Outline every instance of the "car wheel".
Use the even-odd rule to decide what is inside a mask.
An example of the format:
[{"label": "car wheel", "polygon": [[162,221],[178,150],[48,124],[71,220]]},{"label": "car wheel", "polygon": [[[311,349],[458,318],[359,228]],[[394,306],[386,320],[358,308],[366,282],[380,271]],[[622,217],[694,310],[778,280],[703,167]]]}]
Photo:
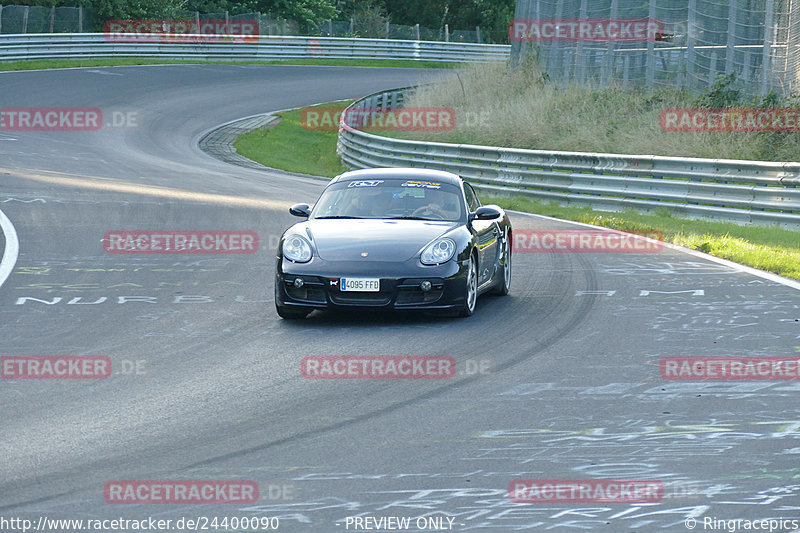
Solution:
[{"label": "car wheel", "polygon": [[512,262],[511,237],[506,228],[505,234],[501,268],[499,274],[498,282],[494,291],[496,294],[505,295],[509,294],[512,268]]},{"label": "car wheel", "polygon": [[475,309],[477,298],[477,266],[474,254],[470,254],[468,269],[466,279],[466,283],[464,300],[464,304],[459,313],[459,316],[464,317],[468,317],[473,315]]}]

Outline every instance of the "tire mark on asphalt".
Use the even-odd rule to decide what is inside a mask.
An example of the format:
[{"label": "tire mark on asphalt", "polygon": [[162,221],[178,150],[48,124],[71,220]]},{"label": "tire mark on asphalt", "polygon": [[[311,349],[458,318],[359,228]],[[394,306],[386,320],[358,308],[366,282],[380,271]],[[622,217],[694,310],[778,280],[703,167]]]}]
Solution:
[{"label": "tire mark on asphalt", "polygon": [[[479,374],[431,390],[427,392],[364,414],[361,416],[302,432],[258,445],[210,458],[184,466],[180,471],[188,470],[213,464],[218,462],[236,458],[288,444],[297,440],[320,436],[328,432],[335,431],[385,415],[413,404],[434,398],[451,390],[475,382],[483,377]],[[495,373],[507,370],[525,362],[535,355],[561,340],[565,334],[577,328],[589,314],[597,297],[593,295],[581,300],[576,309],[570,309],[573,299],[564,299],[544,317],[569,311],[572,316],[562,327],[554,329],[538,342],[535,350],[524,352],[494,367]],[[584,257],[577,260],[586,268],[579,271],[587,277],[583,281],[589,289],[596,289],[596,275]],[[512,336],[506,334],[519,331],[519,324],[509,322],[498,337],[509,339],[502,343],[492,342],[492,346],[496,348],[510,342]]]}]

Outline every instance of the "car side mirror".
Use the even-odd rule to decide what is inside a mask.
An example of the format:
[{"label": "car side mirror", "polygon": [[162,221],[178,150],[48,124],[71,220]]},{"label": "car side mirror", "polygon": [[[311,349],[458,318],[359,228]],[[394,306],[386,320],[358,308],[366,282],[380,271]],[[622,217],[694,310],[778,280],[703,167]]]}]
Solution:
[{"label": "car side mirror", "polygon": [[502,215],[501,211],[495,207],[491,206],[483,206],[478,208],[475,212],[470,214],[470,220],[493,220],[501,217]]},{"label": "car side mirror", "polygon": [[294,216],[308,218],[310,215],[311,211],[308,204],[296,204],[289,208],[289,213]]}]

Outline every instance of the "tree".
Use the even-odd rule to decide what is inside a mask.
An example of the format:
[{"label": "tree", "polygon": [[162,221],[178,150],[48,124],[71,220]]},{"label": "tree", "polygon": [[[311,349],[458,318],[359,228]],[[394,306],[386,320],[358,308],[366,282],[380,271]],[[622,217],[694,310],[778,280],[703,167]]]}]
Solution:
[{"label": "tree", "polygon": [[335,0],[259,0],[254,2],[257,11],[266,13],[270,12],[277,18],[282,18],[298,22],[301,30],[307,30],[315,26],[316,23],[336,16]]}]

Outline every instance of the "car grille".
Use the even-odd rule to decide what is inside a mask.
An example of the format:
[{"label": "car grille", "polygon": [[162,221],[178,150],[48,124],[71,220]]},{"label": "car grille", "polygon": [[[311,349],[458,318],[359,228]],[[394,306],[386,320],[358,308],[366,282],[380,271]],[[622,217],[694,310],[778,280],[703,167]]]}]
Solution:
[{"label": "car grille", "polygon": [[[398,287],[398,293],[396,301],[396,305],[400,306],[405,305],[413,305],[431,303],[435,302],[441,298],[444,288],[442,279],[436,278],[421,278],[419,279],[405,279]],[[430,281],[432,285],[431,291],[423,292],[420,288],[420,283],[425,280]]]},{"label": "car grille", "polygon": [[384,293],[345,293],[331,290],[330,297],[333,303],[343,305],[364,305],[368,306],[372,305],[377,306],[384,306],[389,304],[391,300],[391,295]]},{"label": "car grille", "polygon": [[303,287],[297,288],[292,284],[293,280],[287,280],[285,284],[285,290],[287,295],[291,298],[295,300],[308,303],[323,304],[327,303],[324,289],[322,283],[317,281],[310,281],[309,278],[304,278],[306,282]]},{"label": "car grille", "polygon": [[401,288],[398,293],[398,296],[396,300],[396,305],[403,305],[416,304],[431,303],[437,301],[441,296],[443,292],[442,288],[435,288],[427,292],[423,292],[418,286],[414,288]]}]

